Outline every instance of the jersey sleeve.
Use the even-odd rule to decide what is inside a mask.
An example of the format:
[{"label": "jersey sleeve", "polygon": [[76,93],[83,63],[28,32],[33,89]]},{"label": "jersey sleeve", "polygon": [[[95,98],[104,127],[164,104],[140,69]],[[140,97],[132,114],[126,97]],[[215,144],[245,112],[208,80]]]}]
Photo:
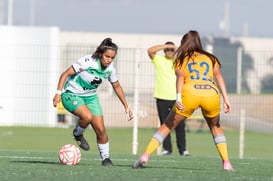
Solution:
[{"label": "jersey sleeve", "polygon": [[159,56],[157,52],[155,55],[151,60],[152,63],[155,64],[156,64],[159,58],[160,58],[160,54]]},{"label": "jersey sleeve", "polygon": [[116,70],[112,65],[111,69],[112,67],[112,71],[110,72],[112,72],[108,79],[111,83],[113,83],[117,81],[118,81]]},{"label": "jersey sleeve", "polygon": [[91,59],[91,55],[87,55],[85,56],[84,56],[80,58],[77,60],[76,61],[76,62],[72,64],[72,66],[75,72],[78,73],[86,69],[87,69],[90,64],[89,65],[89,61],[91,61],[92,57]]}]

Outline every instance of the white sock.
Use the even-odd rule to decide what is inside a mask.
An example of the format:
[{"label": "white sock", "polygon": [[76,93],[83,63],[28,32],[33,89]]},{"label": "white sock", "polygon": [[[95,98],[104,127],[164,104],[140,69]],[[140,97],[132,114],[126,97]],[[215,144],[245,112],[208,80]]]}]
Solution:
[{"label": "white sock", "polygon": [[74,130],[74,135],[76,136],[83,135],[83,133],[85,130],[85,128],[79,127],[81,126],[77,124]]},{"label": "white sock", "polygon": [[100,153],[101,159],[104,160],[105,158],[109,158],[109,142],[108,142],[104,144],[96,144],[98,145],[98,149]]}]

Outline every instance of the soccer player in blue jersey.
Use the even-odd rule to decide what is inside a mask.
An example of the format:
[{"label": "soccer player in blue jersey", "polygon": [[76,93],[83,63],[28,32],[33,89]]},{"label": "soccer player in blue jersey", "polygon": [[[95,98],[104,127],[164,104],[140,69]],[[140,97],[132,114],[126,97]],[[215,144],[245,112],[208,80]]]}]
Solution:
[{"label": "soccer player in blue jersey", "polygon": [[111,38],[106,38],[101,43],[93,54],[86,55],[80,58],[61,74],[58,84],[56,93],[53,99],[53,105],[56,107],[59,102],[62,101],[63,106],[70,112],[79,117],[79,120],[73,131],[74,138],[79,146],[84,150],[89,150],[89,144],[83,136],[85,130],[90,124],[96,133],[98,149],[101,157],[103,166],[111,166],[113,164],[109,157],[109,145],[108,136],[105,128],[102,110],[96,91],[99,85],[106,79],[110,82],[116,94],[123,105],[129,121],[134,117],[128,105],[122,88],[118,80],[115,69],[113,65],[113,61],[116,56],[118,48],[116,44],[112,42]]}]

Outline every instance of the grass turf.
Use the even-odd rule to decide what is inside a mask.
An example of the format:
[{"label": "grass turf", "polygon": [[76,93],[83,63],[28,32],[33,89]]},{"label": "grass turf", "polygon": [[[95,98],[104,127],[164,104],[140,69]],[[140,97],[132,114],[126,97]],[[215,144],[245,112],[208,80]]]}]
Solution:
[{"label": "grass turf", "polygon": [[79,180],[83,181],[87,180],[98,181],[120,181],[155,180],[160,180],[164,181],[171,180],[217,180],[264,180],[273,180],[272,169],[272,161],[260,159],[245,159],[241,160],[237,159],[232,160],[235,171],[233,172],[226,172],[222,170],[221,161],[215,157],[203,157],[193,156],[189,157],[167,156],[152,156],[149,163],[142,169],[132,169],[131,166],[137,157],[130,154],[113,154],[112,159],[114,163],[114,167],[102,167],[97,154],[83,152],[80,164],[75,166],[64,166],[59,163],[56,152],[45,152],[17,151],[4,150],[0,151],[1,156],[0,163],[0,173],[2,181],[23,180],[49,180],[53,181],[65,180],[69,181]]},{"label": "grass turf", "polygon": [[[64,166],[59,163],[58,156],[58,151],[61,146],[68,143],[75,143],[71,133],[73,128],[44,128],[22,127],[0,127],[0,170],[1,180],[58,180],[98,180],[103,181],[128,180],[132,181],[137,180],[228,180],[273,180],[272,167],[273,148],[270,146],[272,142],[272,135],[250,132],[246,132],[245,159],[238,159],[238,131],[226,131],[230,156],[235,170],[234,172],[224,172],[221,166],[221,162],[212,141],[210,133],[206,130],[200,133],[193,131],[187,133],[187,145],[191,153],[191,157],[180,157],[176,152],[170,156],[157,156],[154,154],[145,168],[135,170],[130,167],[139,156],[131,155],[132,145],[132,130],[129,128],[114,128],[108,129],[111,145],[111,158],[115,166],[110,168],[101,166],[101,163],[95,142],[95,136],[93,131],[86,131],[85,135],[91,145],[91,151],[81,151],[82,155],[82,159],[79,165],[75,166]],[[155,129],[139,129],[139,152],[143,151],[152,134]]]}]

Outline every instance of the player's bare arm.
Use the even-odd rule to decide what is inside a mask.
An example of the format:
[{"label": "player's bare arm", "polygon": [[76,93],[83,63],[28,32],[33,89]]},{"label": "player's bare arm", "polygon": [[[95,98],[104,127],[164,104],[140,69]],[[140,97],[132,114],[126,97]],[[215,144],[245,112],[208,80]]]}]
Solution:
[{"label": "player's bare arm", "polygon": [[214,75],[215,77],[220,90],[221,90],[221,93],[223,97],[224,105],[224,112],[227,113],[231,111],[231,104],[230,104],[226,88],[225,80],[224,79],[220,69],[218,66],[214,66]]},{"label": "player's bare arm", "polygon": [[[57,85],[57,90],[60,91],[62,90],[66,80],[68,76],[69,76],[75,73],[75,72],[72,66],[70,66],[67,70],[62,73],[59,79],[58,86]],[[60,101],[61,101],[61,95],[58,93],[56,93],[53,99],[53,105],[55,108]]]},{"label": "player's bare arm", "polygon": [[124,92],[119,82],[120,81],[115,81],[117,82],[112,83],[112,86],[116,94],[123,105],[125,109],[125,111],[128,117],[128,121],[132,120],[133,118],[133,114],[130,108],[129,107],[125,97]]}]

